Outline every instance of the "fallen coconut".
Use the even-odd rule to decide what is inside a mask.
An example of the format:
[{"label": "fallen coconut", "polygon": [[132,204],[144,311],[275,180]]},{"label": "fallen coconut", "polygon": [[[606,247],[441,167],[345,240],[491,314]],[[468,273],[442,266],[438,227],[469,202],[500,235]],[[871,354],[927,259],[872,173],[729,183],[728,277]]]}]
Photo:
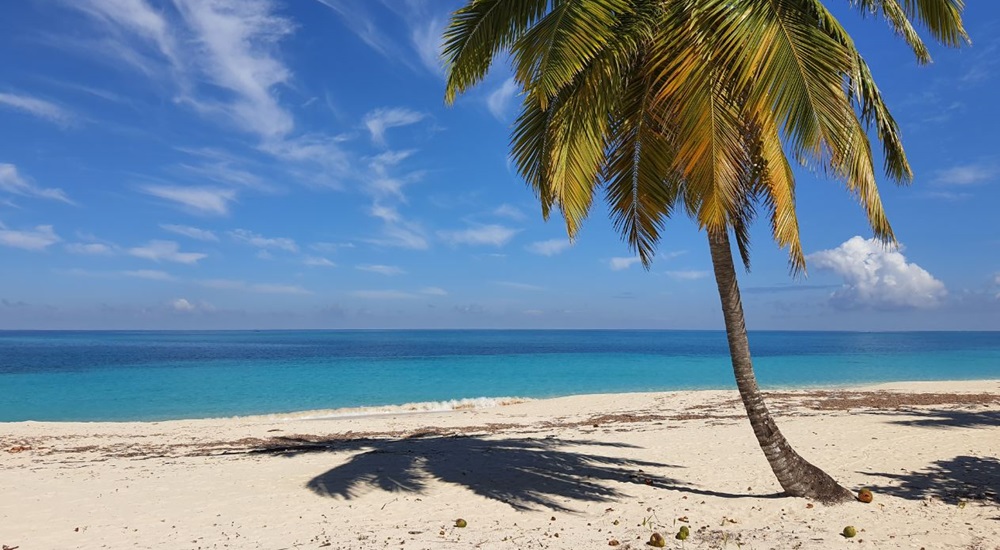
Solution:
[{"label": "fallen coconut", "polygon": [[462,528],[468,527],[467,526],[467,521],[463,519],[460,518],[455,521],[455,527]]},{"label": "fallen coconut", "polygon": [[864,503],[871,503],[873,499],[873,494],[870,489],[862,488],[858,493],[857,499]]},{"label": "fallen coconut", "polygon": [[666,546],[666,541],[664,537],[657,532],[653,532],[651,536],[648,545],[661,548]]},{"label": "fallen coconut", "polygon": [[851,526],[846,526],[843,531],[842,534],[845,538],[851,538],[855,537],[857,533],[855,527]]}]

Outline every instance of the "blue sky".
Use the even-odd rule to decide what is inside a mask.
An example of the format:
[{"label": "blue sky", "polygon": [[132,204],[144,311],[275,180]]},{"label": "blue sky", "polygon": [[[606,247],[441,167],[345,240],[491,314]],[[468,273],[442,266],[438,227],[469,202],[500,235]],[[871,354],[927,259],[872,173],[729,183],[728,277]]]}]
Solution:
[{"label": "blue sky", "polygon": [[[722,328],[705,238],[686,217],[670,221],[653,268],[646,272],[614,232],[601,204],[575,242],[568,243],[559,220],[543,223],[535,199],[508,163],[507,143],[518,100],[504,65],[449,109],[443,105],[443,73],[437,61],[438,36],[457,2],[440,0],[25,0],[0,6],[0,286],[0,329],[206,328]],[[889,252],[873,244],[861,210],[839,184],[800,171],[798,198],[804,248],[810,255],[808,278],[789,278],[786,257],[769,239],[766,222],[755,229],[753,273],[741,275],[749,327],[761,329],[908,330],[917,329],[1000,329],[999,108],[994,98],[1000,79],[1000,4],[971,1],[965,18],[975,46],[958,50],[933,49],[934,64],[921,67],[881,21],[856,17],[842,0],[829,0],[864,52],[900,125],[917,178],[909,188],[881,187],[902,250]]]}]

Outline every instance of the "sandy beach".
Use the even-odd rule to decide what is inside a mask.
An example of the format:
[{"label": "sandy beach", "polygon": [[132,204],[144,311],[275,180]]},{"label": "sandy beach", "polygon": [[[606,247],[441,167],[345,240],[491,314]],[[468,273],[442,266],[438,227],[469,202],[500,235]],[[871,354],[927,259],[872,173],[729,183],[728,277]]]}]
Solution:
[{"label": "sandy beach", "polygon": [[[1000,548],[1000,381],[900,383],[860,388],[769,392],[772,412],[796,449],[851,489],[872,488],[875,501],[829,507],[782,495],[755,441],[734,391],[700,391],[576,396],[457,411],[310,419],[297,415],[140,423],[0,423],[0,546],[25,550],[67,548],[413,548],[644,548],[654,530],[666,536],[668,548]],[[691,535],[684,543],[673,538],[681,524],[690,526]],[[840,535],[846,525],[857,527],[853,540]]]}]

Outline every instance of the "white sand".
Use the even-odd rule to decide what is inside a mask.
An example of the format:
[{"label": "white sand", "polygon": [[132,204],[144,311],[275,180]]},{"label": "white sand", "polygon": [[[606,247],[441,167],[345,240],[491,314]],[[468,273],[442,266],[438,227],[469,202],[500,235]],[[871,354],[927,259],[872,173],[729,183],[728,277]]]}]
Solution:
[{"label": "white sand", "polygon": [[[862,389],[905,393],[865,394],[846,401],[813,392],[775,395],[770,401],[783,431],[799,452],[850,488],[873,487],[876,501],[828,507],[782,496],[732,392],[711,391],[576,396],[484,409],[312,420],[266,417],[146,423],[0,423],[0,544],[21,549],[116,548],[605,548],[613,538],[620,548],[643,548],[654,528],[667,536],[667,548],[937,548],[996,549],[1000,541],[1000,381],[894,384]],[[672,537],[682,523],[693,532],[683,544]],[[857,526],[858,536],[849,540],[838,535],[847,524]],[[463,530],[453,525],[460,516],[469,523]]]}]

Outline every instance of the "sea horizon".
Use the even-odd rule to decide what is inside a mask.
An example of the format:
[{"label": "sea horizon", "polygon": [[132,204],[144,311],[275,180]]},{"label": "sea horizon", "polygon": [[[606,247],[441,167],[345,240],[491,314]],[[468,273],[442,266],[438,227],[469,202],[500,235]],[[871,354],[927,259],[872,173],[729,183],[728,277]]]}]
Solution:
[{"label": "sea horizon", "polygon": [[[418,404],[420,410],[449,410],[457,402],[486,407],[495,400],[551,398],[569,395],[734,388],[724,330],[575,329],[571,330],[431,329],[330,330],[132,331],[0,331],[0,389],[9,404],[0,411],[0,421],[146,421],[301,413],[312,411],[349,411],[368,408],[398,410],[403,405]],[[849,332],[821,331],[750,331],[750,338],[759,382],[764,389],[846,386],[921,380],[987,380],[1000,378],[1000,340],[993,331]]]}]

